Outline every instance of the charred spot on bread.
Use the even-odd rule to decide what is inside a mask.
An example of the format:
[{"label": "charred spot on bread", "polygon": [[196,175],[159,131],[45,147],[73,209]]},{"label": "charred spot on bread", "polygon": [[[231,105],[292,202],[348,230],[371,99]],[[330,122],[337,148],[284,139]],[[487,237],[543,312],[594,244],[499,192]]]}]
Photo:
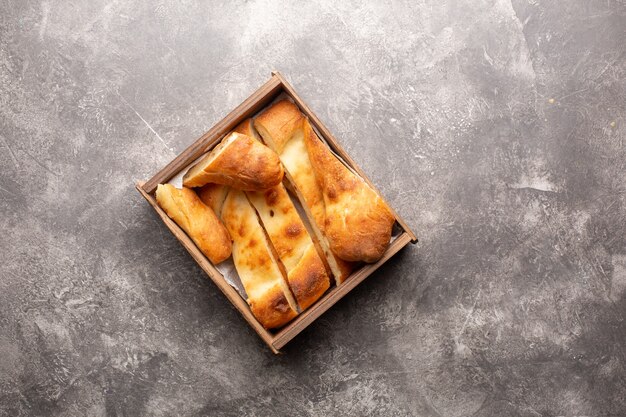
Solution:
[{"label": "charred spot on bread", "polygon": [[278,194],[276,190],[277,189],[271,188],[264,193],[265,200],[268,206],[272,206],[276,204],[278,198]]},{"label": "charred spot on bread", "polygon": [[288,237],[293,238],[299,236],[303,231],[302,227],[298,224],[294,223],[290,223],[285,229],[285,233]]},{"label": "charred spot on bread", "polygon": [[282,326],[297,314],[290,306],[287,299],[281,291],[277,291],[275,287],[267,291],[263,301],[264,302],[255,302],[251,300],[247,300],[253,313],[265,328],[274,328]]},{"label": "charred spot on bread", "polygon": [[288,302],[286,298],[282,293],[276,292],[276,295],[272,300],[270,304],[274,309],[283,313],[291,309]]}]

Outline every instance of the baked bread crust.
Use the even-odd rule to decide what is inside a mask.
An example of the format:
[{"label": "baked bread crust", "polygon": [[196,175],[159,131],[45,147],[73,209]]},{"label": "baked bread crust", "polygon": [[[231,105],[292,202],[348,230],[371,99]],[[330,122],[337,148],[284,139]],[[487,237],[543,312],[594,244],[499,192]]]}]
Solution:
[{"label": "baked bread crust", "polygon": [[222,209],[222,219],[233,240],[233,261],[248,298],[247,300],[253,314],[264,327],[268,329],[281,327],[297,315],[297,305],[281,272],[277,261],[273,255],[265,234],[254,209],[243,191],[231,189],[227,196]]},{"label": "baked bread crust", "polygon": [[211,208],[203,203],[193,190],[186,188],[178,189],[170,184],[159,184],[156,191],[156,199],[159,206],[165,211],[167,215],[179,225],[195,243],[200,250],[213,264],[217,264],[225,260],[231,255],[232,245],[229,233]]},{"label": "baked bread crust", "polygon": [[253,127],[254,122],[252,118],[246,119],[233,129],[233,132],[235,132],[246,135],[252,138],[257,140],[262,143],[262,140],[255,128]]},{"label": "baked bread crust", "polygon": [[290,101],[285,99],[277,102],[267,109],[254,120],[254,126],[265,141],[276,153],[281,154],[286,144],[292,139],[293,135],[299,124],[304,117],[296,105]]},{"label": "baked bread crust", "polygon": [[284,186],[281,184],[263,192],[247,192],[248,197],[258,214],[270,240],[273,245],[280,260],[285,268],[289,285],[301,310],[306,309],[324,294],[330,286],[330,281],[322,260],[316,250],[313,242],[293,203]]},{"label": "baked bread crust", "polygon": [[329,241],[331,250],[342,259],[349,261],[362,261],[370,263],[375,262],[382,257],[390,242],[391,233],[395,218],[382,198],[360,177],[347,168],[314,133],[311,128],[311,134],[305,134],[305,142],[308,154],[323,195],[325,207],[325,216],[324,231]]},{"label": "baked bread crust", "polygon": [[202,202],[211,208],[219,219],[220,218],[223,205],[229,189],[227,186],[220,184],[209,183],[195,190]]},{"label": "baked bread crust", "polygon": [[270,149],[255,139],[237,132],[232,132],[222,140],[222,142],[205,155],[200,161],[190,168],[183,178],[183,185],[187,187],[199,187],[209,183],[217,183],[248,191],[258,191],[270,188],[280,183],[284,173],[279,157]]},{"label": "baked bread crust", "polygon": [[[221,184],[209,183],[196,189],[197,194],[204,203],[213,209],[218,218],[221,217],[221,210],[229,190],[228,186]],[[259,141],[262,141],[253,126],[253,120],[250,117],[238,125],[233,131],[241,134],[246,135]]]},{"label": "baked bread crust", "polygon": [[306,249],[301,259],[289,273],[288,281],[291,289],[298,302],[301,309],[303,311],[314,303],[327,291],[330,286],[330,281],[325,267],[314,245],[310,244]]},{"label": "baked bread crust", "polygon": [[301,196],[316,238],[323,252],[330,271],[339,285],[347,278],[355,267],[355,265],[337,257],[331,250],[323,231],[325,220],[325,206],[322,193],[318,183],[305,145],[304,136],[314,134],[307,120],[295,104],[287,100],[281,100],[274,104],[255,119],[254,125],[267,145],[278,153],[285,168],[286,174]]}]

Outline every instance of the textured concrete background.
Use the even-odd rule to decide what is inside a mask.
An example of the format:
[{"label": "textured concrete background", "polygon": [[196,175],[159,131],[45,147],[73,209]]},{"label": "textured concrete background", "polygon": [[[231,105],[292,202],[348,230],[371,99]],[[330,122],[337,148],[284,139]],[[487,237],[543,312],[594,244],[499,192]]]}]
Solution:
[{"label": "textured concrete background", "polygon": [[[292,5],[266,2],[39,1],[0,0],[0,416],[111,416],[261,416],[272,415],[477,416],[626,416],[626,148],[626,5],[623,1],[449,0],[365,4],[355,1]],[[134,179],[147,179],[264,82],[273,68],[281,70],[421,237],[419,245],[404,250],[287,346],[284,356],[274,356],[188,256],[133,188]]]}]

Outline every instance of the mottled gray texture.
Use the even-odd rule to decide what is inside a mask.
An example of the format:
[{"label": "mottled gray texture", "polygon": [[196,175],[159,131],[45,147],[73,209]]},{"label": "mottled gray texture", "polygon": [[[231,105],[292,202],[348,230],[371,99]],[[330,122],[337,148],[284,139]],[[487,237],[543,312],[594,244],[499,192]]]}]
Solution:
[{"label": "mottled gray texture", "polygon": [[[390,415],[451,416],[626,415],[626,148],[626,5],[623,1],[447,0],[364,5],[356,1],[293,5],[264,2],[39,1],[0,0],[0,416],[142,416]],[[282,357],[271,353],[171,235],[133,187],[134,179],[147,179],[263,83],[274,68],[282,71],[420,236],[420,244],[404,250],[288,345]]]}]

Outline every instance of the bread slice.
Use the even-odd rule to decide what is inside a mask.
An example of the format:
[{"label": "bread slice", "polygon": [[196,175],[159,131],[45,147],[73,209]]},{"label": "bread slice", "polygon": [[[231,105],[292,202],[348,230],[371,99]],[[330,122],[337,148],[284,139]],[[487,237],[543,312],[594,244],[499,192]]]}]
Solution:
[{"label": "bread slice", "polygon": [[291,141],[304,116],[295,104],[288,100],[284,99],[275,103],[256,118],[254,122],[254,126],[268,146],[270,146],[274,151],[280,155],[287,143]]},{"label": "bread slice", "polygon": [[[223,204],[229,191],[229,187],[222,184],[209,183],[195,190],[204,203],[213,209],[217,216],[220,217]],[[233,131],[253,138],[260,142],[261,139],[253,126],[253,120],[249,118],[238,125]]]},{"label": "bread slice", "polygon": [[218,145],[209,152],[183,176],[183,185],[187,187],[199,187],[209,183],[216,183],[230,186],[241,190],[252,191],[258,191],[270,188],[280,183],[283,177],[283,169],[278,156],[270,149],[251,137],[233,131]]},{"label": "bread slice", "polygon": [[355,174],[345,166],[315,134],[309,126],[305,131],[304,140],[308,155],[323,195],[325,207],[325,215],[324,232],[330,244],[330,249],[339,257],[348,261],[362,261],[370,263],[375,262],[381,258],[388,247],[395,218],[382,198],[359,176]]},{"label": "bread slice", "polygon": [[254,129],[253,123],[254,123],[252,118],[246,119],[233,129],[233,132],[241,133],[250,137],[257,140],[262,143],[262,140],[255,128]]},{"label": "bread slice", "polygon": [[301,310],[306,309],[324,294],[330,286],[330,281],[322,261],[306,228],[284,186],[282,184],[263,192],[247,192],[247,196],[257,212],[272,244],[285,268],[289,285]]},{"label": "bread slice", "polygon": [[213,209],[218,218],[220,217],[223,205],[229,190],[229,187],[221,184],[208,183],[208,184],[196,189],[196,191],[202,202]]},{"label": "bread slice", "polygon": [[231,255],[232,245],[229,233],[211,208],[203,203],[193,190],[186,188],[178,189],[170,184],[158,184],[156,192],[156,199],[158,204],[187,234],[194,242],[200,250],[213,264],[217,264],[225,260]]},{"label": "bread slice", "polygon": [[325,206],[322,193],[317,181],[309,158],[304,140],[305,130],[308,126],[307,134],[313,133],[307,120],[296,105],[287,100],[281,100],[274,104],[255,119],[254,126],[258,131],[266,144],[278,154],[285,168],[288,180],[294,187],[296,193],[300,198],[311,224],[314,233],[324,254],[330,270],[338,284],[342,283],[350,274],[356,265],[339,258],[330,250],[330,246],[323,232],[325,221]]},{"label": "bread slice", "polygon": [[227,196],[222,209],[222,219],[233,240],[233,260],[237,271],[247,295],[247,300],[253,314],[265,328],[270,329],[281,327],[295,317],[298,313],[297,305],[282,274],[277,261],[272,252],[256,213],[243,191],[231,189]]}]

